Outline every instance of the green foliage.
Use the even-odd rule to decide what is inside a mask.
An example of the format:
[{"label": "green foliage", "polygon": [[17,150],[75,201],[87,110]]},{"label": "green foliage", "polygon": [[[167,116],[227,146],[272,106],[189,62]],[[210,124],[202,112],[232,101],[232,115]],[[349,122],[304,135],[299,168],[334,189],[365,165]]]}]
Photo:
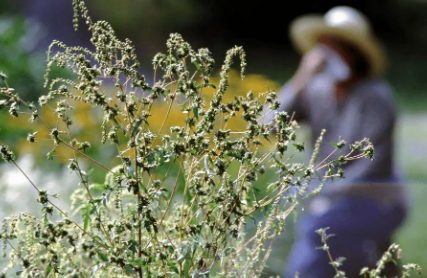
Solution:
[{"label": "green foliage", "polygon": [[[297,123],[285,112],[274,112],[278,107],[275,92],[268,91],[256,98],[252,92],[226,103],[223,97],[229,87],[228,77],[235,55],[240,58],[241,75],[243,79],[246,65],[245,50],[237,46],[228,51],[220,73],[221,78],[218,86],[212,84],[210,77],[214,67],[214,61],[208,49],[195,50],[178,34],[172,34],[168,40],[166,52],[157,54],[153,60],[155,81],[151,87],[138,71],[139,65],[131,40],[119,40],[110,25],[104,21],[93,22],[82,0],[73,0],[76,30],[79,16],[84,19],[92,36],[94,51],[81,47],[70,47],[55,40],[49,48],[45,83],[48,93],[40,98],[37,106],[25,101],[10,87],[5,76],[0,91],[2,108],[7,109],[12,117],[27,117],[32,121],[41,121],[44,130],[31,131],[26,138],[33,144],[40,140],[52,141],[52,150],[46,155],[49,160],[60,147],[71,150],[68,168],[79,176],[80,183],[71,197],[72,205],[69,210],[60,209],[45,191],[40,189],[17,163],[14,153],[0,141],[0,152],[4,160],[15,165],[38,194],[38,201],[42,207],[42,218],[21,214],[7,218],[2,222],[1,239],[9,256],[10,265],[4,270],[5,276],[14,267],[20,268],[17,274],[22,277],[219,277],[259,277],[262,273],[274,239],[285,231],[285,219],[298,206],[298,201],[320,191],[327,179],[342,177],[341,165],[350,160],[373,156],[373,148],[367,139],[350,145],[349,152],[338,159],[331,161],[326,158],[315,166],[323,134],[318,141],[309,165],[291,162],[289,150],[303,151],[304,147],[296,138]],[[79,140],[73,127],[73,118],[79,113],[74,110],[78,103],[90,104],[93,110],[102,113],[101,133],[89,142]],[[110,161],[96,161],[85,151],[93,145],[99,146],[110,143],[117,151]],[[151,116],[158,102],[167,101],[170,107],[159,130],[150,126]],[[245,236],[246,220],[261,209],[267,213],[266,219],[258,223],[256,235],[248,240]],[[260,193],[254,185],[267,167],[275,170],[274,183]],[[180,105],[180,111],[186,115],[185,120],[168,129],[163,129],[174,103]],[[105,172],[105,183],[94,184],[85,170],[83,160],[96,166],[95,171]],[[49,78],[54,65],[69,69],[74,75],[73,79]],[[239,116],[247,123],[241,131],[227,128],[228,121]],[[38,111],[49,111],[59,119],[55,126],[51,126]],[[211,100],[207,101],[202,94],[204,88],[217,88]],[[320,178],[319,185],[313,192],[308,186],[313,176]],[[275,113],[275,121],[265,125],[262,120],[267,113]],[[115,85],[115,93],[102,85],[107,81]],[[325,167],[329,169],[322,178],[317,172]],[[336,147],[341,149],[346,142],[340,142]]]},{"label": "green foliage", "polygon": [[[40,78],[45,70],[43,61],[44,59],[43,54],[36,51],[36,46],[41,35],[40,29],[37,25],[33,25],[21,18],[17,17],[9,17],[4,15],[0,17],[0,60],[1,70],[7,73],[9,82],[16,85],[16,89],[20,91],[20,96],[30,100],[36,99],[43,88],[42,78]],[[65,72],[55,69],[54,76],[66,76]]]}]

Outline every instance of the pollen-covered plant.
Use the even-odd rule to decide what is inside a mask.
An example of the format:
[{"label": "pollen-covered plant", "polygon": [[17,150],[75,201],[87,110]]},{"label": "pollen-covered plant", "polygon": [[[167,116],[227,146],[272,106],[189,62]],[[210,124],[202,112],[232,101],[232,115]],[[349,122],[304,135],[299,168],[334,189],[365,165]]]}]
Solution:
[{"label": "pollen-covered plant", "polygon": [[[292,163],[290,152],[302,152],[305,146],[296,140],[296,122],[285,112],[275,112],[279,106],[273,90],[256,97],[252,92],[228,102],[223,99],[224,94],[234,94],[228,91],[228,75],[236,55],[240,60],[241,78],[245,75],[246,59],[244,49],[236,46],[228,51],[220,72],[220,82],[216,85],[210,82],[215,63],[208,49],[195,50],[178,34],[172,34],[168,40],[166,52],[157,54],[153,60],[154,80],[151,85],[140,72],[135,49],[131,41],[117,38],[111,26],[105,21],[93,22],[83,1],[73,0],[76,30],[82,17],[92,35],[93,49],[68,46],[55,40],[48,49],[45,83],[48,93],[40,98],[38,105],[26,102],[7,84],[7,76],[2,74],[0,108],[9,110],[11,117],[27,117],[30,122],[41,121],[43,129],[29,131],[27,141],[31,144],[52,143],[46,158],[53,164],[57,150],[64,147],[70,151],[68,168],[79,177],[80,182],[71,198],[72,206],[66,209],[55,204],[55,195],[42,189],[18,164],[14,152],[0,140],[0,152],[3,160],[16,166],[34,190],[35,197],[41,205],[41,218],[26,213],[4,219],[0,235],[9,264],[0,277],[7,277],[13,268],[22,277],[259,277],[262,273],[271,250],[273,240],[285,230],[285,219],[297,206],[299,200],[318,193],[329,178],[343,177],[342,164],[354,159],[373,156],[373,148],[367,139],[349,145],[347,153],[334,160],[323,158],[317,163],[317,156],[323,133],[319,139],[309,164]],[[101,134],[94,134],[90,141],[81,140],[73,124],[77,103],[89,104],[100,117]],[[265,220],[258,222],[256,234],[249,239],[245,234],[246,221],[255,213],[262,210],[267,214]],[[150,127],[151,115],[161,101],[169,105],[160,128]],[[98,161],[87,152],[94,145],[101,146],[112,153],[110,161]],[[72,79],[50,79],[49,72],[55,66],[67,68],[75,75]],[[102,184],[92,182],[89,169],[85,169],[83,162],[106,175]],[[228,122],[238,116],[247,123],[238,130],[227,128]],[[256,180],[267,171],[271,174],[272,184],[259,186]],[[179,123],[169,116],[174,108],[187,116]],[[53,124],[44,119],[42,111],[51,111],[59,120]],[[275,113],[275,122],[264,124],[263,119],[267,113]],[[216,90],[209,102],[201,93],[209,88]],[[315,189],[308,187],[314,179],[319,179]],[[166,121],[174,123],[170,129],[164,129]],[[336,147],[340,150],[346,145],[343,140]],[[327,167],[326,174],[320,175],[319,170]]]}]

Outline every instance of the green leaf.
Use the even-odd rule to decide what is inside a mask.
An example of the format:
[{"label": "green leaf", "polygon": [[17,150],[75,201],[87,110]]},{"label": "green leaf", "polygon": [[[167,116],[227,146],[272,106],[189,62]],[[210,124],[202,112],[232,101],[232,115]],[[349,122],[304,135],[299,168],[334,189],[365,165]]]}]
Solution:
[{"label": "green leaf", "polygon": [[286,167],[281,161],[274,156],[272,157],[278,165],[282,167]]},{"label": "green leaf", "polygon": [[94,204],[100,203],[102,200],[102,198],[96,198],[98,199],[94,199],[89,202],[89,203]]},{"label": "green leaf", "polygon": [[47,278],[48,274],[49,275],[52,270],[52,266],[51,263],[49,263],[46,268],[45,274]]},{"label": "green leaf", "polygon": [[198,114],[198,109],[197,105],[193,105],[193,109],[192,107],[193,111],[194,115],[195,115],[196,119],[198,119],[199,113]]},{"label": "green leaf", "polygon": [[182,261],[182,260],[190,258],[191,250],[191,243],[187,241],[185,241],[181,243],[176,250],[176,251],[178,254],[177,262],[178,261]]},{"label": "green leaf", "polygon": [[206,87],[210,87],[214,89],[217,89],[216,85],[209,83],[208,83],[204,86]]},{"label": "green leaf", "polygon": [[55,154],[55,149],[51,150],[53,151],[48,152],[46,156],[47,158],[47,160],[53,160],[54,152]]},{"label": "green leaf", "polygon": [[90,176],[93,172],[94,174],[95,169],[93,168],[92,168],[88,171],[87,176]]},{"label": "green leaf", "polygon": [[142,267],[146,266],[146,261],[141,259],[142,258],[138,258],[131,261],[131,263],[135,266],[140,268],[144,268]]},{"label": "green leaf", "polygon": [[131,250],[134,253],[138,252],[138,243],[134,240],[130,240],[129,243],[128,247],[130,251]]},{"label": "green leaf", "polygon": [[193,64],[197,69],[199,71],[203,72],[203,69],[201,65],[198,61],[194,61]]},{"label": "green leaf", "polygon": [[127,274],[135,274],[137,273],[133,268],[129,266],[125,266],[124,269]]},{"label": "green leaf", "polygon": [[205,84],[202,84],[197,86],[198,89],[208,87],[210,87],[214,89],[217,89],[216,85],[209,83]]},{"label": "green leaf", "polygon": [[84,231],[87,231],[88,226],[90,219],[90,215],[94,213],[95,211],[95,207],[92,203],[88,203],[84,210],[83,218],[84,224]]},{"label": "green leaf", "polygon": [[167,262],[170,267],[175,273],[179,274],[179,270],[176,265],[174,261],[172,260],[168,260]]},{"label": "green leaf", "polygon": [[189,278],[190,261],[188,258],[184,263],[183,270],[184,272],[184,276],[185,278]]},{"label": "green leaf", "polygon": [[135,122],[131,135],[132,138],[134,136],[138,129],[141,125],[143,121],[141,118],[139,118],[136,123]]},{"label": "green leaf", "polygon": [[100,252],[102,251],[96,250],[96,252],[98,255],[98,256],[102,261],[107,262],[108,262],[108,256],[104,253]]},{"label": "green leaf", "polygon": [[90,184],[90,188],[91,190],[102,191],[106,189],[108,188],[106,187],[110,187],[109,186],[105,184],[93,183],[95,184]]},{"label": "green leaf", "polygon": [[182,105],[181,111],[186,111],[188,103],[188,100],[186,100]]}]

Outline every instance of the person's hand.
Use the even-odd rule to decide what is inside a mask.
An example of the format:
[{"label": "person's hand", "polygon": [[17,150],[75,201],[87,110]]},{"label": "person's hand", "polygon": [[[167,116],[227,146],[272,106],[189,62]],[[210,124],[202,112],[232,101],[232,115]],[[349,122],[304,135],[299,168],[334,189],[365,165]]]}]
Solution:
[{"label": "person's hand", "polygon": [[298,69],[291,81],[291,83],[296,90],[300,91],[306,87],[312,77],[324,66],[325,60],[325,53],[319,47],[315,47],[304,55],[302,58]]}]

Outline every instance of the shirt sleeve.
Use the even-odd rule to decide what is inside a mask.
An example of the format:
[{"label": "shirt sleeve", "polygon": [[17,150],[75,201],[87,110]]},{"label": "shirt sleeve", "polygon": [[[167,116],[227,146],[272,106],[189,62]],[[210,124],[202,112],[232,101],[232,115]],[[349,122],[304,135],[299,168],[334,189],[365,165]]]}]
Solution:
[{"label": "shirt sleeve", "polygon": [[[302,98],[303,92],[296,90],[290,83],[286,83],[280,90],[278,94],[278,99],[277,99],[280,104],[279,108],[278,108],[277,112],[286,111],[290,116],[295,112],[294,119],[300,120],[303,116]],[[275,117],[275,111],[267,109],[266,114],[262,123],[266,124],[270,123]]]}]

